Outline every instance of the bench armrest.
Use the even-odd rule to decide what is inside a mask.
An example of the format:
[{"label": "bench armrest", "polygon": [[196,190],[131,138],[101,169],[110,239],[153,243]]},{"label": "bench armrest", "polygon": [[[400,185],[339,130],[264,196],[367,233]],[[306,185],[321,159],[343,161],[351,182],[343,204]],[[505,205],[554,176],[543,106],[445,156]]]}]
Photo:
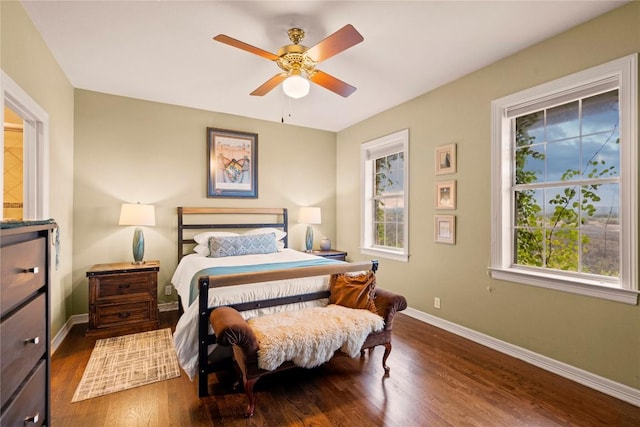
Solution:
[{"label": "bench armrest", "polygon": [[244,320],[238,311],[230,307],[222,307],[212,310],[210,317],[210,321],[214,331],[218,343],[225,346],[235,345],[241,348],[246,355],[257,354],[258,346],[257,338],[245,319]]},{"label": "bench armrest", "polygon": [[385,330],[392,330],[392,323],[396,312],[401,311],[407,308],[407,302],[404,296],[395,293],[381,288],[375,288],[375,300],[374,300],[378,314],[383,317],[385,324]]}]

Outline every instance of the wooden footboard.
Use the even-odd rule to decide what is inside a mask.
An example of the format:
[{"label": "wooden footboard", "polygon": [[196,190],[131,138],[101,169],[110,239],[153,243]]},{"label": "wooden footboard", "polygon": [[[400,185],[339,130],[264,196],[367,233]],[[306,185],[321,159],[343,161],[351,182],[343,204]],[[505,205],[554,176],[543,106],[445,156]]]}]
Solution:
[{"label": "wooden footboard", "polygon": [[[198,346],[199,350],[198,358],[199,370],[198,381],[199,397],[209,396],[208,385],[208,374],[215,371],[220,366],[208,364],[208,346],[217,342],[215,336],[209,334],[209,315],[214,308],[208,306],[208,290],[212,288],[289,279],[320,276],[370,270],[376,272],[378,265],[378,261],[365,261],[359,262],[284,269],[258,272],[215,276],[204,276],[199,278]],[[306,294],[233,305],[230,306],[239,311],[244,311],[259,308],[263,308],[322,299],[329,297],[329,291],[324,291]]]}]

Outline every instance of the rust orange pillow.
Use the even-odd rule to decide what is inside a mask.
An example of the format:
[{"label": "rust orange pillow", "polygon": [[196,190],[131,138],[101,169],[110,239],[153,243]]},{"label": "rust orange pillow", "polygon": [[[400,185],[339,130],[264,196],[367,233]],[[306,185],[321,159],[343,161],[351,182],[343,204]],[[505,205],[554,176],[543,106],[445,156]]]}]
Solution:
[{"label": "rust orange pillow", "polygon": [[331,276],[330,283],[330,292],[329,303],[357,309],[366,309],[377,314],[374,298],[376,281],[375,273],[368,271],[360,274],[335,274]]}]

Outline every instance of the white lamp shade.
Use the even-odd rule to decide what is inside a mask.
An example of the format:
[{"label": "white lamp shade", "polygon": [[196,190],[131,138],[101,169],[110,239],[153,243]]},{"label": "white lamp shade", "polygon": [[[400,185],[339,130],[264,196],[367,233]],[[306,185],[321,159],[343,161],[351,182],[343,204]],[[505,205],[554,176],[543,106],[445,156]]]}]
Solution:
[{"label": "white lamp shade", "polygon": [[300,207],[298,214],[298,222],[306,224],[321,224],[321,207]]},{"label": "white lamp shade", "polygon": [[151,226],[155,226],[155,209],[153,205],[131,204],[123,203],[121,209],[119,225]]},{"label": "white lamp shade", "polygon": [[299,75],[292,75],[287,78],[283,83],[283,90],[286,95],[292,98],[296,99],[301,98],[305,96],[309,93],[310,87],[309,81],[305,78]]}]

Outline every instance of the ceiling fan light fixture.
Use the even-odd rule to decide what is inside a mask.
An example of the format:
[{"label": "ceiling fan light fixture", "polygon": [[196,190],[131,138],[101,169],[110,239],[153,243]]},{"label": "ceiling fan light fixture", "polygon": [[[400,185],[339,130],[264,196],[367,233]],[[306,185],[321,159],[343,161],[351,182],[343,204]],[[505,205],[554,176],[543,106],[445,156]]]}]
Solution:
[{"label": "ceiling fan light fixture", "polygon": [[301,98],[305,96],[309,93],[310,88],[310,84],[308,80],[300,75],[291,75],[284,80],[283,85],[283,90],[286,95],[292,98],[296,99]]}]

